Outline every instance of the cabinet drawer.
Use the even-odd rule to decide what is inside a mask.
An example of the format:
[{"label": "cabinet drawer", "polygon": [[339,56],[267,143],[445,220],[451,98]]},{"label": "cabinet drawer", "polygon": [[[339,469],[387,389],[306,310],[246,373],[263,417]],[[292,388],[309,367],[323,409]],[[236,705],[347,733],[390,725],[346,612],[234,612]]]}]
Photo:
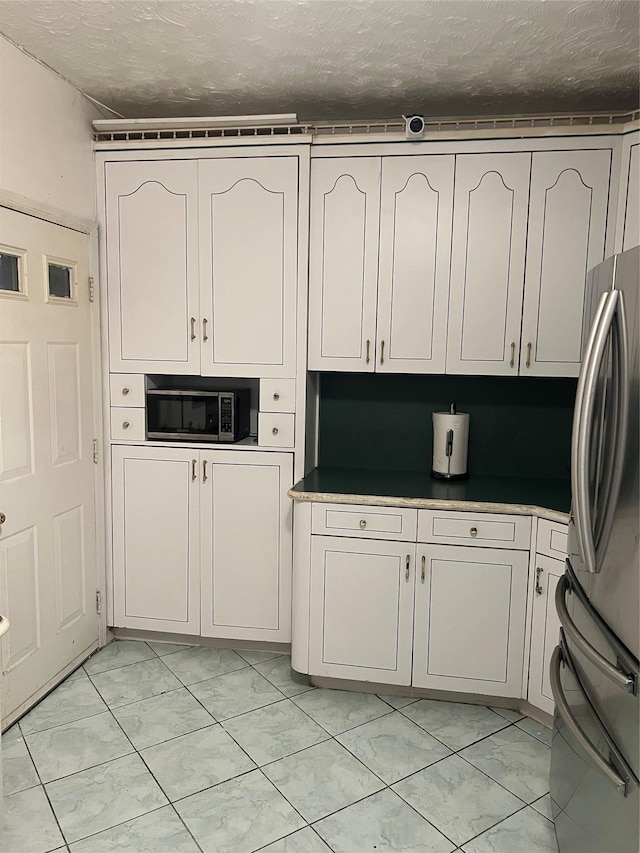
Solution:
[{"label": "cabinet drawer", "polygon": [[416,541],[417,510],[411,509],[341,504],[315,503],[312,510],[312,533],[363,538],[388,539],[403,541]]},{"label": "cabinet drawer", "polygon": [[536,544],[536,552],[558,559],[564,560],[567,556],[568,544],[568,529],[567,525],[551,521],[544,519],[540,519],[538,523],[537,539]]},{"label": "cabinet drawer", "polygon": [[116,440],[125,439],[135,441],[143,441],[145,438],[145,408],[114,408],[111,409],[111,436],[112,440]]},{"label": "cabinet drawer", "polygon": [[110,400],[111,406],[144,407],[145,403],[145,393],[144,374],[110,374]]},{"label": "cabinet drawer", "polygon": [[478,513],[419,510],[418,521],[418,541],[429,543],[477,545],[488,547],[505,547],[525,550],[530,548],[531,518],[524,516]]},{"label": "cabinet drawer", "polygon": [[294,432],[295,416],[291,414],[264,413],[260,412],[258,418],[258,442],[259,446],[271,447],[294,447]]},{"label": "cabinet drawer", "polygon": [[280,412],[295,413],[295,379],[260,379],[260,391],[259,408],[261,412]]}]

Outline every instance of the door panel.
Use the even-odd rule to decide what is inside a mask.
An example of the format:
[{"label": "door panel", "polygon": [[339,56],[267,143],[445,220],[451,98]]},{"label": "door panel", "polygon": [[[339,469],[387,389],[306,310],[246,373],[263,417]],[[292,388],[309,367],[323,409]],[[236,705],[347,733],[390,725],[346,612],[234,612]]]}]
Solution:
[{"label": "door panel", "polygon": [[313,159],[311,166],[311,204],[309,282],[309,369],[314,370],[373,371],[375,362],[376,318],[380,184],[380,158]]},{"label": "door panel", "polygon": [[113,508],[114,626],[191,634],[200,634],[198,537],[199,533],[198,451],[178,449],[114,446],[112,450]]},{"label": "door panel", "polygon": [[110,162],[106,166],[106,236],[111,370],[119,372],[198,374],[200,365],[200,337],[191,338],[191,318],[199,319],[198,294],[197,165],[195,161]]},{"label": "door panel", "polygon": [[414,157],[390,157],[382,159],[382,175],[376,371],[397,372],[443,373],[445,365],[451,225],[453,197],[454,155]]},{"label": "door panel", "polygon": [[604,258],[612,156],[612,150],[534,152],[532,166],[522,339],[521,374],[553,376],[577,376],[580,368],[586,274]]},{"label": "door panel", "polygon": [[292,552],[291,503],[285,493],[293,478],[292,454],[246,453],[234,451],[203,452],[200,457],[208,463],[207,482],[202,485],[202,634],[206,636],[290,642],[290,603]]},{"label": "door panel", "polygon": [[407,685],[411,683],[411,656],[415,547],[413,543],[357,540],[337,537],[313,536],[311,548],[311,588],[309,662],[310,674],[375,682]]},{"label": "door panel", "polygon": [[550,714],[554,712],[554,703],[550,680],[550,669],[551,655],[558,642],[560,624],[555,607],[555,590],[559,579],[564,573],[564,562],[538,554],[536,558],[536,569],[544,570],[539,574],[540,594],[535,590],[533,604],[533,618],[531,632],[531,647],[529,668],[528,701],[533,705]]},{"label": "door panel", "polygon": [[499,375],[517,375],[527,226],[528,197],[531,155],[527,153],[460,155],[456,157],[456,184],[454,202],[453,236],[447,364],[447,373]]},{"label": "door panel", "polygon": [[98,640],[95,493],[91,311],[88,295],[88,236],[8,209],[0,209],[1,251],[22,258],[22,289],[17,292],[0,290],[0,473],[2,508],[8,518],[0,528],[0,612],[8,616],[12,628],[1,642],[5,720],[13,719],[35,701],[56,676],[94,648]]},{"label": "door panel", "polygon": [[284,377],[295,373],[295,327],[298,238],[298,157],[264,157],[260,158],[214,159],[199,162],[199,196],[201,267],[202,373],[206,375]]},{"label": "door panel", "polygon": [[415,639],[412,683],[417,686],[491,694],[499,696],[520,696],[522,674],[528,559],[528,552],[484,548],[437,546],[419,546],[417,555],[420,567],[416,577]]}]

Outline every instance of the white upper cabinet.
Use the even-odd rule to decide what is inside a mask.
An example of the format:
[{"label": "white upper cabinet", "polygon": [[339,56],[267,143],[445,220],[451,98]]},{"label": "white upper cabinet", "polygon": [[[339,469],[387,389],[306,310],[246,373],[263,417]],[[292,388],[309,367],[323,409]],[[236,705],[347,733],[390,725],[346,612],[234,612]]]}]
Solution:
[{"label": "white upper cabinet", "polygon": [[198,373],[200,360],[199,342],[191,339],[191,318],[198,318],[197,167],[196,161],[108,162],[106,169],[106,242],[109,303],[110,370],[118,372],[167,372],[181,374]]},{"label": "white upper cabinet", "polygon": [[518,366],[527,227],[528,197],[531,153],[507,153],[503,154],[466,154],[456,157],[456,180],[454,205],[447,360],[447,372],[461,374],[517,375]]},{"label": "white upper cabinet", "polygon": [[295,375],[296,345],[295,330],[298,239],[298,157],[222,158],[199,161],[200,285],[202,359],[201,374],[206,375],[282,377]]},{"label": "white upper cabinet", "polygon": [[430,156],[334,158],[312,160],[311,203],[309,369],[325,370],[427,373],[444,372],[454,163],[453,155]]},{"label": "white upper cabinet", "polygon": [[453,195],[454,159],[452,155],[410,157],[387,157],[382,159],[382,189],[381,193],[376,371],[412,373],[443,373],[445,367],[451,227]]},{"label": "white upper cabinet", "polygon": [[640,130],[625,134],[622,140],[622,146],[620,188],[618,203],[618,215],[616,241],[616,251],[624,251],[640,244]]},{"label": "white upper cabinet", "polygon": [[520,374],[540,376],[578,376],[580,366],[586,273],[604,258],[613,150],[608,149],[534,152],[532,162],[524,305],[520,360]]},{"label": "white upper cabinet", "polygon": [[308,365],[311,370],[373,371],[375,358],[377,273],[380,179],[380,158],[313,159],[311,165],[311,191],[309,269],[309,352]]}]

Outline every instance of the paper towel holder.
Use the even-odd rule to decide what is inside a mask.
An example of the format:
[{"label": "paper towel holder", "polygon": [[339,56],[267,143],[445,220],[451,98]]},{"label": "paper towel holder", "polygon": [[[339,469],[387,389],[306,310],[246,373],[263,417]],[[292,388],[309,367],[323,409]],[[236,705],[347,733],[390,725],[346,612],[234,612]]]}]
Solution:
[{"label": "paper towel holder", "polygon": [[[433,458],[431,476],[436,479],[453,480],[468,480],[468,436],[469,414],[457,412],[456,403],[451,403],[449,412],[434,412],[432,416],[433,420]],[[439,427],[436,431],[436,421],[440,422]],[[454,471],[450,470],[455,460]]]}]

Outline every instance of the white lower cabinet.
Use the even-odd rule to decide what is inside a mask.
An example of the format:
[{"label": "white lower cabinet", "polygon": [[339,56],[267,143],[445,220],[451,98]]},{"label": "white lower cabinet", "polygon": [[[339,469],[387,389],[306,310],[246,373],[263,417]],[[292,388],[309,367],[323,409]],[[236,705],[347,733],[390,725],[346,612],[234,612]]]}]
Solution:
[{"label": "white lower cabinet", "polygon": [[[309,671],[311,675],[517,698],[521,695],[529,557],[528,550],[420,543],[372,538],[364,507],[349,513],[344,505],[332,513],[360,519],[345,536],[311,535],[310,573]],[[316,504],[313,509],[313,530],[332,512],[331,504]],[[501,516],[466,514],[472,528],[486,520],[500,522]],[[530,530],[530,519],[520,518],[517,525]],[[426,520],[419,511],[418,529],[425,529]],[[375,508],[371,518],[384,517],[382,508]],[[415,529],[415,514],[404,526]],[[416,513],[405,509],[395,512]]]},{"label": "white lower cabinet", "polygon": [[415,543],[358,539],[317,535],[312,537],[311,556],[311,590],[309,664],[313,675],[404,685],[411,683],[412,630],[414,590]]},{"label": "white lower cabinet", "polygon": [[443,545],[418,545],[415,602],[413,671],[413,686],[519,698],[521,690],[525,624],[528,565],[528,552],[497,548],[464,547]]},{"label": "white lower cabinet", "polygon": [[557,584],[565,569],[565,562],[537,553],[536,558],[536,569],[534,582],[533,608],[531,634],[531,644],[527,698],[531,704],[550,714],[554,713],[554,703],[550,681],[550,668],[551,656],[558,643],[560,624],[555,607],[555,592]]},{"label": "white lower cabinet", "polygon": [[290,642],[291,508],[285,493],[292,479],[292,455],[286,454],[180,448],[114,446],[112,450],[114,626],[225,638]]}]

